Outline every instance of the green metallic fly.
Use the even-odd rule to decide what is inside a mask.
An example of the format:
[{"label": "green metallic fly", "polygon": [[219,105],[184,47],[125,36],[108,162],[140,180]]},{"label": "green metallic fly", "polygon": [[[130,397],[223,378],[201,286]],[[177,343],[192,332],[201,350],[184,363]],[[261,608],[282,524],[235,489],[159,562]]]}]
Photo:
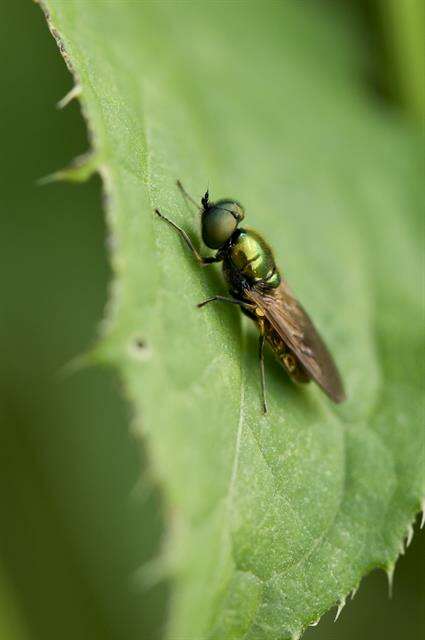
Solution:
[{"label": "green metallic fly", "polygon": [[264,345],[266,340],[292,379],[297,382],[304,383],[314,380],[334,403],[340,403],[346,399],[341,378],[333,359],[305,310],[295,298],[277,269],[272,251],[260,234],[251,229],[237,227],[244,218],[244,210],[239,202],[228,198],[210,202],[208,190],[204,195],[199,206],[178,181],[177,185],[185,197],[200,210],[202,237],[205,246],[216,251],[215,256],[201,257],[186,232],[157,209],[156,213],[177,231],[201,266],[222,262],[224,275],[231,297],[216,295],[196,305],[200,308],[214,300],[238,305],[244,313],[256,323],[259,331],[259,358],[263,411],[267,413],[264,361]]}]

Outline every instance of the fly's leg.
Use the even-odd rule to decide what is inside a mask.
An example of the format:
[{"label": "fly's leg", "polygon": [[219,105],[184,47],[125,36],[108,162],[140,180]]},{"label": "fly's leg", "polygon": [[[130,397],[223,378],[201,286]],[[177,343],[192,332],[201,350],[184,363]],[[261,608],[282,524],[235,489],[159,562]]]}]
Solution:
[{"label": "fly's leg", "polygon": [[216,256],[206,257],[201,256],[193,244],[190,238],[186,232],[180,227],[167,217],[161,213],[158,209],[155,209],[156,214],[162,219],[166,221],[170,226],[174,228],[185,243],[196,259],[198,263],[202,266],[221,261],[221,259]]},{"label": "fly's leg", "polygon": [[260,333],[259,338],[259,361],[260,373],[261,387],[262,397],[263,411],[265,415],[268,410],[267,406],[266,395],[265,372],[264,363],[264,349],[265,339],[264,322],[260,320],[258,324],[259,329]]},{"label": "fly's leg", "polygon": [[194,205],[198,210],[202,208],[199,205],[195,200],[186,190],[183,186],[180,180],[177,180],[176,184],[186,201],[188,201]]},{"label": "fly's leg", "polygon": [[235,304],[243,308],[251,310],[255,309],[255,305],[236,299],[218,295],[209,298],[200,303],[197,304],[197,307],[200,308],[211,302],[216,301],[226,302],[228,303]]}]

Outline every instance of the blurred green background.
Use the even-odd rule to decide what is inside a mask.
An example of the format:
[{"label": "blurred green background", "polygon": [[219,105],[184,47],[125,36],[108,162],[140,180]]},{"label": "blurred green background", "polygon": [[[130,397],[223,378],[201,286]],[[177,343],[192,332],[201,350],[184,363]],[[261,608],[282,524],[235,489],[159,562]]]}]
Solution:
[{"label": "blurred green background", "polygon": [[[159,638],[166,619],[167,585],[156,585],[148,590],[140,580],[139,568],[155,555],[163,528],[160,492],[150,475],[141,444],[131,437],[131,411],[121,396],[119,382],[111,370],[85,370],[71,376],[62,375],[63,367],[94,340],[107,298],[109,272],[106,249],[107,235],[101,205],[101,184],[97,178],[84,185],[54,184],[38,188],[35,180],[63,166],[88,148],[86,129],[76,102],[61,112],[53,106],[73,85],[39,8],[28,0],[17,0],[1,7],[0,38],[2,66],[1,169],[0,174],[2,279],[0,389],[1,444],[0,481],[1,508],[0,541],[0,640],[100,639],[137,640]],[[423,16],[425,4],[416,0],[353,2],[343,5],[349,20],[363,33],[365,66],[363,81],[375,100],[385,101],[396,117],[410,119],[416,128],[424,106],[423,33],[411,16]],[[376,572],[364,580],[354,601],[345,608],[337,624],[332,623],[335,610],[326,616],[317,628],[309,630],[305,637],[318,640],[419,638],[425,633],[425,538],[416,535],[406,556],[401,558],[396,569],[393,601],[389,601],[385,574]],[[418,13],[396,13],[404,1]]]}]

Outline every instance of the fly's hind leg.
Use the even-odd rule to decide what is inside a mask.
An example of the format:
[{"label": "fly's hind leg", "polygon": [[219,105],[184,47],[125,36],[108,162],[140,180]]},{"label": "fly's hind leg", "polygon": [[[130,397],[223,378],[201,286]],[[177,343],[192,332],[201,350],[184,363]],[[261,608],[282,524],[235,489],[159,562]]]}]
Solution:
[{"label": "fly's hind leg", "polygon": [[258,323],[259,333],[260,331],[259,340],[259,363],[260,373],[261,387],[262,399],[263,411],[265,415],[268,411],[266,396],[265,372],[264,361],[264,354],[265,334],[264,323],[261,319]]}]

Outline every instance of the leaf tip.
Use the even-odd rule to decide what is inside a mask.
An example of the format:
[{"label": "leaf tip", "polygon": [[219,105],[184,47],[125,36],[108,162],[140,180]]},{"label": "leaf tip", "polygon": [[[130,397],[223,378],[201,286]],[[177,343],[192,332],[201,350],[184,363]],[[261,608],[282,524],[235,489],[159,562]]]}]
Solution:
[{"label": "leaf tip", "polygon": [[413,539],[414,533],[414,529],[412,524],[411,523],[408,527],[406,535],[406,543],[405,545],[406,549],[409,547]]},{"label": "leaf tip", "polygon": [[57,373],[57,377],[60,379],[65,379],[81,371],[97,364],[96,352],[90,350],[73,358],[62,366]]},{"label": "leaf tip", "polygon": [[359,585],[356,585],[351,591],[350,596],[351,600],[353,600],[358,591],[359,587]]},{"label": "leaf tip", "polygon": [[425,524],[425,497],[422,501],[421,506],[421,512],[422,510],[421,518],[420,527],[422,530]]},{"label": "leaf tip", "polygon": [[144,589],[150,589],[156,586],[171,576],[171,571],[168,563],[164,557],[159,556],[148,561],[133,574],[133,580],[136,585],[140,586]]},{"label": "leaf tip", "polygon": [[39,186],[44,186],[58,181],[80,183],[87,181],[98,169],[99,165],[99,159],[97,153],[89,152],[76,158],[69,166],[59,170],[37,180],[36,183]]},{"label": "leaf tip", "polygon": [[341,613],[346,603],[346,601],[347,600],[343,599],[339,602],[336,614],[334,620],[334,622],[336,622],[340,616]]},{"label": "leaf tip", "polygon": [[35,182],[36,186],[43,186],[59,181],[58,172],[54,172],[56,173],[49,174],[40,178],[38,178]]},{"label": "leaf tip", "polygon": [[81,85],[77,82],[72,88],[63,98],[56,103],[56,108],[60,110],[64,108],[73,100],[77,98],[81,95],[82,91]]},{"label": "leaf tip", "polygon": [[319,624],[320,620],[320,617],[307,625],[310,627],[315,627]]},{"label": "leaf tip", "polygon": [[386,569],[387,578],[388,582],[388,595],[389,599],[392,599],[393,593],[393,585],[395,568],[395,564],[391,564],[393,565],[389,565]]}]

